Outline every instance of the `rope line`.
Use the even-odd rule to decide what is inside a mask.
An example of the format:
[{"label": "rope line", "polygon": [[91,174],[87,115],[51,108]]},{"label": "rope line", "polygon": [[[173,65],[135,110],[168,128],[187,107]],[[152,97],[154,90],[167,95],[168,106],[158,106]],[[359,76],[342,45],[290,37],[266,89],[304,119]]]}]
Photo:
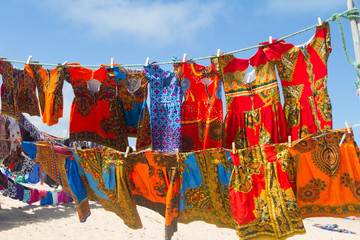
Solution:
[{"label": "rope line", "polygon": [[[356,63],[352,63],[347,53],[343,31],[341,24],[340,17],[343,17],[348,19],[353,18],[360,19],[359,13],[359,9],[354,8],[343,12],[339,14],[335,13],[328,19],[323,22],[328,22],[337,20],[339,24],[343,45],[343,46],[348,62],[355,68],[359,75],[360,73]],[[258,45],[249,47],[220,54],[220,56],[228,55],[250,50],[254,49],[268,45],[269,44],[260,44]],[[299,31],[283,37],[277,39],[275,42],[286,39],[310,30],[316,27],[318,25],[314,25]],[[189,59],[186,61],[196,61],[210,59],[216,57],[216,55],[209,55],[211,56],[198,57],[198,58]],[[177,58],[176,61],[160,62],[150,64],[152,65],[167,65],[177,63],[182,63]],[[100,65],[65,65],[71,67],[77,67],[96,68],[103,67]],[[41,63],[35,62],[31,62],[28,64],[47,66],[58,66],[62,64]],[[26,63],[26,61],[12,60],[4,59],[0,58],[0,61],[15,63],[24,64]],[[144,64],[122,64],[121,67],[140,67],[144,66]]]}]

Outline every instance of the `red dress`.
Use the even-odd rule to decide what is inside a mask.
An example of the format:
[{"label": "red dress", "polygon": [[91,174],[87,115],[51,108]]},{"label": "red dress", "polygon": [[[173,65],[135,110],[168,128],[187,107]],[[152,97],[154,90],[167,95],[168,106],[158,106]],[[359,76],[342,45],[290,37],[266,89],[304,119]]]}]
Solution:
[{"label": "red dress", "polygon": [[327,129],[332,129],[332,109],[330,99],[327,90],[327,62],[331,49],[329,24],[325,23],[317,27],[315,35],[309,42],[301,46],[294,46],[293,44],[282,41],[269,45],[263,49],[269,59],[276,62],[282,86],[285,103],[284,104],[285,117],[293,140],[304,137],[312,133]]},{"label": "red dress", "polygon": [[[287,141],[287,134],[284,114],[280,100],[279,88],[278,88],[275,70],[275,64],[269,61],[260,47],[256,54],[249,59],[240,59],[236,58],[232,55],[226,55],[212,59],[213,62],[224,83],[224,89],[226,97],[227,116],[225,122],[225,133],[223,146],[226,148],[231,148],[234,141],[238,149],[246,148],[255,145],[260,145],[274,143],[279,143]],[[254,67],[254,72],[247,75],[246,73],[250,65]],[[245,78],[252,75],[254,80],[245,84]]]},{"label": "red dress", "polygon": [[[126,147],[128,143],[124,119],[118,99],[116,97],[116,93],[115,82],[108,79],[107,71],[103,67],[93,71],[89,69],[81,67],[69,67],[69,71],[71,75],[71,82],[75,96],[71,107],[70,120],[70,141],[79,141],[83,140],[98,143],[120,151],[125,151]],[[101,82],[99,90],[94,93],[88,89],[87,82],[92,79],[95,79]]]},{"label": "red dress", "polygon": [[206,149],[209,148],[215,148],[223,146],[222,145],[223,106],[222,106],[220,80],[215,71],[209,66],[207,67],[199,65],[195,63],[182,63],[181,67],[182,73],[182,79],[181,83],[185,98],[181,108],[182,142],[182,146],[183,152],[187,152]]}]

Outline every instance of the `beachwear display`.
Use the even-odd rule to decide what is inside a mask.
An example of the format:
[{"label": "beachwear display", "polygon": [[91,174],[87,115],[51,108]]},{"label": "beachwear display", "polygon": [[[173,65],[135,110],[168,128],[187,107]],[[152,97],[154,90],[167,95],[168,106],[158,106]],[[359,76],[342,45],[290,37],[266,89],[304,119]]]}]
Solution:
[{"label": "beachwear display", "polygon": [[[182,63],[179,77],[181,81],[182,90],[185,98],[181,108],[181,116],[182,148],[183,152],[187,152],[211,148],[222,147],[223,109],[221,95],[220,78],[210,65],[206,67],[195,63]],[[179,72],[178,68],[174,70]]]},{"label": "beachwear display", "polygon": [[327,60],[332,49],[331,47],[329,23],[324,23],[316,28],[316,33],[310,41],[302,45],[294,46],[293,44],[282,41],[276,42],[265,47],[264,50],[268,58],[276,63],[283,90],[284,100],[284,110],[287,124],[293,141],[306,136],[312,133],[328,129],[332,129],[332,108],[327,89]]},{"label": "beachwear display", "polygon": [[124,162],[124,155],[106,148],[101,151],[99,149],[77,150],[75,157],[79,165],[83,181],[87,189],[90,199],[94,200],[102,204],[105,210],[113,212],[122,219],[129,228],[136,229],[143,228],[133,199],[129,179]]},{"label": "beachwear display", "polygon": [[182,94],[180,81],[175,76],[174,72],[166,71],[162,70],[159,66],[154,65],[145,66],[146,75],[149,80],[150,96],[150,114],[151,128],[152,150],[163,152],[175,152],[175,148],[182,152],[181,139],[181,110]]},{"label": "beachwear display", "polygon": [[210,224],[214,224],[218,227],[235,228],[234,220],[232,216],[229,198],[229,183],[232,170],[232,162],[229,151],[222,149],[206,149],[208,150],[198,151],[191,153],[181,153],[179,167],[180,189],[179,216],[179,222],[184,223],[189,223],[193,221],[203,221]]},{"label": "beachwear display", "polygon": [[[125,151],[128,142],[123,114],[118,100],[116,94],[115,82],[111,79],[109,79],[105,68],[100,68],[94,71],[83,67],[68,67],[71,77],[71,82],[75,96],[71,106],[70,119],[70,141],[91,141],[121,151]],[[90,81],[95,82],[100,82],[99,87],[93,92],[91,90],[93,86]]]},{"label": "beachwear display", "polygon": [[132,189],[132,193],[135,203],[140,206],[146,207],[158,213],[165,218],[165,236],[169,239],[177,229],[178,204],[179,198],[179,180],[176,172],[177,160],[174,154],[160,154],[157,152],[150,150],[136,154],[132,154],[126,159],[129,168],[128,173]]},{"label": "beachwear display", "polygon": [[[218,58],[213,58],[212,61],[223,81],[226,100],[226,105],[227,113],[225,121],[225,129],[223,146],[227,148],[232,148],[232,142],[235,142],[236,148],[241,149],[257,145],[286,142],[287,140],[287,132],[284,114],[280,100],[280,95],[276,77],[275,64],[267,59],[262,49],[258,47],[258,51],[249,59],[240,59],[236,58],[232,55],[225,55]],[[255,69],[249,72],[251,66]]]},{"label": "beachwear display", "polygon": [[128,136],[136,138],[136,150],[139,151],[147,149],[151,146],[151,141],[150,118],[148,107],[146,102],[148,89],[148,79],[146,78],[144,70],[125,68],[117,66],[113,68],[107,68],[108,74],[111,79],[116,82],[117,92],[123,112]]},{"label": "beachwear display", "polygon": [[229,190],[231,209],[235,220],[237,235],[242,239],[280,239],[289,237],[295,234],[304,234],[305,230],[300,215],[295,196],[289,182],[287,174],[287,169],[291,163],[291,159],[285,144],[265,145],[261,147],[248,148],[241,150],[237,150],[235,154],[231,154],[232,159],[234,166],[230,181]]},{"label": "beachwear display", "polygon": [[346,129],[338,130],[326,131],[322,134],[316,133],[295,142],[289,150],[293,160],[293,174],[290,175],[290,179],[295,183],[296,195],[301,217],[318,217],[322,216],[337,217],[356,216],[360,215],[360,152],[355,142],[353,133],[349,134]]},{"label": "beachwear display", "polygon": [[63,116],[63,96],[62,91],[64,80],[69,78],[69,73],[67,67],[60,65],[54,69],[48,70],[43,68],[39,65],[30,64],[26,64],[25,68],[30,77],[33,78],[37,86],[43,123],[45,123],[49,126],[53,125],[58,123],[59,119]]}]

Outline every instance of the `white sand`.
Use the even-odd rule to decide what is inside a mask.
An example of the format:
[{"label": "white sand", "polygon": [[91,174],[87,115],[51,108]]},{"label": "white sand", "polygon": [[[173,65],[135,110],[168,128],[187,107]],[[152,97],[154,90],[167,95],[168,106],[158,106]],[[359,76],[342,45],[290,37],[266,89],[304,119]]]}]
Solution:
[{"label": "white sand", "polygon": [[[144,227],[138,230],[132,230],[125,226],[121,219],[114,214],[103,209],[100,204],[93,202],[90,205],[92,214],[85,223],[80,223],[73,203],[45,206],[33,205],[29,205],[13,199],[0,195],[1,208],[0,213],[0,235],[2,239],[20,239],[25,240],[30,239],[72,239],[83,240],[92,239],[96,240],[119,239],[131,239],[154,240],[164,239],[164,219],[158,214],[145,208],[138,207],[138,211]],[[325,217],[321,218],[312,218],[304,219],[304,223],[307,231],[306,235],[296,235],[289,239],[346,240],[360,239],[360,221],[349,220],[341,218],[334,218]],[[173,235],[173,240],[193,239],[200,240],[210,240],[214,239],[225,240],[234,240],[239,239],[234,230],[218,228],[212,225],[201,222],[194,222],[190,224],[178,224],[178,231]],[[316,223],[321,224],[338,224],[340,228],[344,228],[358,233],[358,235],[347,234],[328,231],[311,226]]]}]

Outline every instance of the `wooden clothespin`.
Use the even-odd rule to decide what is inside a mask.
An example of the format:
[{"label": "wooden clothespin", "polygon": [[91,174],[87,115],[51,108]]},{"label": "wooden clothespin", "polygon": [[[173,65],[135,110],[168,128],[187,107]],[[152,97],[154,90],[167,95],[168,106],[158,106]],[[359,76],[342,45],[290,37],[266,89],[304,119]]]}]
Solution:
[{"label": "wooden clothespin", "polygon": [[272,36],[269,36],[269,44],[272,44]]},{"label": "wooden clothespin", "polygon": [[322,25],[322,21],[320,17],[318,17],[318,26],[321,26]]},{"label": "wooden clothespin", "polygon": [[217,56],[219,59],[220,55],[220,49],[217,49]]},{"label": "wooden clothespin", "polygon": [[73,143],[73,148],[75,152],[76,155],[77,153],[77,148],[75,143]]},{"label": "wooden clothespin", "polygon": [[185,52],[183,56],[182,62],[185,63],[186,61],[187,54]]},{"label": "wooden clothespin", "polygon": [[345,125],[348,133],[350,134],[351,132],[350,128],[348,124],[349,123],[345,121]]},{"label": "wooden clothespin", "polygon": [[149,57],[146,58],[145,67],[147,67],[148,66],[150,58],[149,60]]},{"label": "wooden clothespin", "polygon": [[290,136],[288,136],[288,147],[291,147],[292,145],[292,137]]},{"label": "wooden clothespin", "polygon": [[20,145],[22,145],[21,137],[19,136],[18,135],[18,140]]},{"label": "wooden clothespin", "polygon": [[180,159],[178,147],[177,149],[176,147],[175,152],[177,160],[179,160]]},{"label": "wooden clothespin", "polygon": [[232,153],[235,154],[236,153],[235,142],[232,142]]},{"label": "wooden clothespin", "polygon": [[114,58],[111,58],[111,68],[115,67],[114,66]]},{"label": "wooden clothespin", "polygon": [[126,149],[125,156],[123,157],[127,158],[128,154],[129,154],[130,148],[128,145]]},{"label": "wooden clothespin", "polygon": [[29,56],[27,60],[26,64],[30,64],[30,62],[32,58],[32,56]]},{"label": "wooden clothespin", "polygon": [[66,65],[68,62],[69,61],[65,61],[62,65]]}]

